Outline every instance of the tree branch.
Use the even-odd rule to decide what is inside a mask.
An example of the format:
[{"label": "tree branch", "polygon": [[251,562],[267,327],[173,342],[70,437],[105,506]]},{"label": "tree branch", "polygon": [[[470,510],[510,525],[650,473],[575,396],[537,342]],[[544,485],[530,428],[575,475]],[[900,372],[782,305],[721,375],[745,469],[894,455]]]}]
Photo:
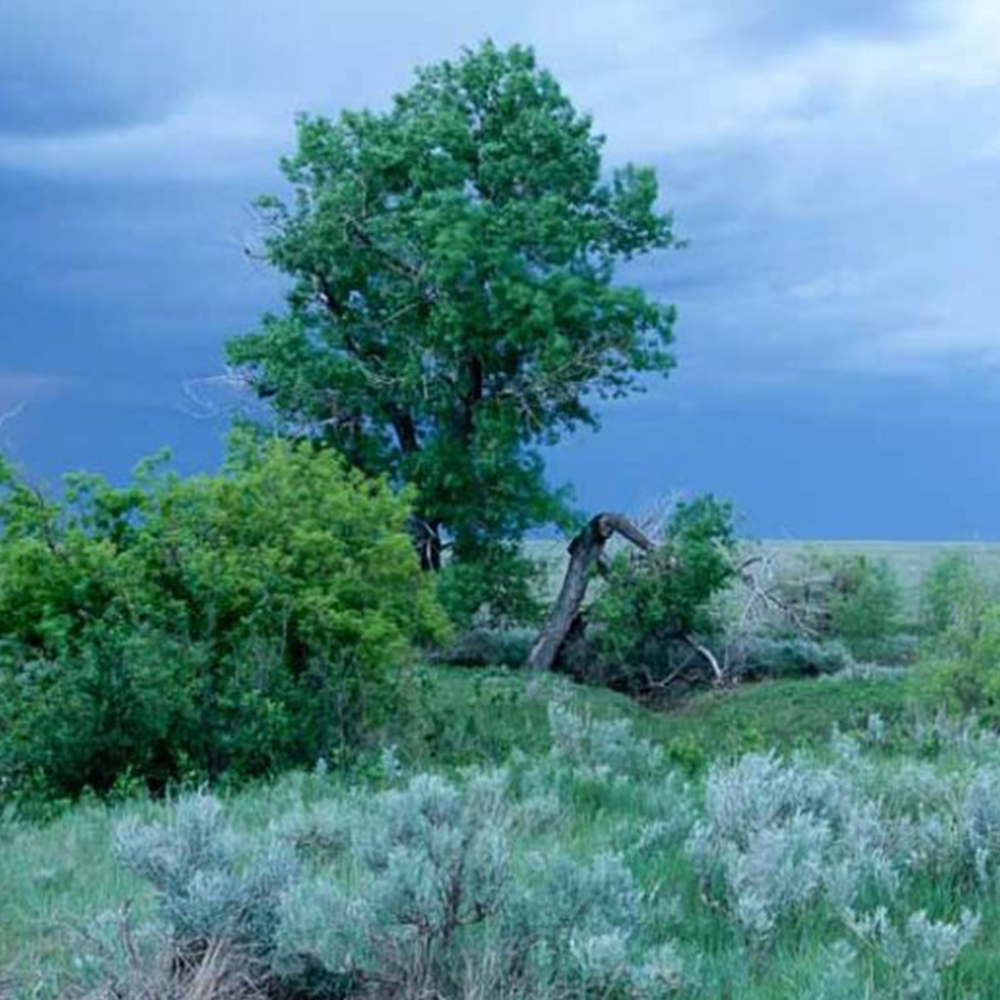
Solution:
[{"label": "tree branch", "polygon": [[0,415],[0,428],[20,415],[27,408],[28,404],[27,402],[23,402]]},{"label": "tree branch", "polygon": [[605,545],[614,534],[618,533],[644,551],[652,551],[656,545],[636,526],[622,514],[605,513],[595,516],[571,542],[568,548],[570,559],[558,598],[529,655],[528,668],[540,672],[550,670],[555,663],[561,649],[582,607],[591,575],[591,570],[601,565]]}]

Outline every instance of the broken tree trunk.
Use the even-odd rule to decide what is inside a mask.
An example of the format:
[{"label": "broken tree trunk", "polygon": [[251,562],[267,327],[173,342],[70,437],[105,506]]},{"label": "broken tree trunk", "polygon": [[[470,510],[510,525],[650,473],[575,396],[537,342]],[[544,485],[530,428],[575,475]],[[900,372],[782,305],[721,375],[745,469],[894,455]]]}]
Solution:
[{"label": "broken tree trunk", "polygon": [[617,532],[644,551],[652,551],[656,546],[641,530],[622,514],[603,513],[595,516],[571,542],[568,548],[570,559],[560,592],[547,621],[533,647],[528,659],[528,669],[539,672],[551,670],[582,607],[593,568],[599,564],[607,542]]}]

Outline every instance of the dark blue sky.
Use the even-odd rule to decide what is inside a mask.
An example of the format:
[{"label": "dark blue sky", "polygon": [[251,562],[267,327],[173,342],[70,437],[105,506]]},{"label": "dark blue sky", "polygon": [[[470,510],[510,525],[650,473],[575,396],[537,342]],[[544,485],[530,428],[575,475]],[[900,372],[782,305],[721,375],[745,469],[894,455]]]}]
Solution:
[{"label": "dark blue sky", "polygon": [[995,289],[1000,268],[1000,5],[993,0],[846,0],[805,4],[795,0],[507,0],[503,3],[300,0],[185,0],[156,4],[128,0],[0,0],[0,445],[40,479],[82,466],[120,477],[140,457],[168,443],[185,470],[216,464],[227,419],[192,401],[190,389],[225,410],[233,398],[210,380],[221,373],[221,343],[280,302],[281,282],[241,252],[255,236],[247,206],[253,195],[279,187],[276,158],[291,147],[293,113],[384,104],[416,64],[442,58],[485,37],[530,42],[608,137],[608,160],[654,163],[688,249],[643,262],[627,276],[680,307],[677,372],[644,396],[609,407],[601,433],[580,435],[550,456],[553,479],[572,481],[585,508],[636,508],[655,494],[712,490],[735,500],[750,533],[789,537],[1000,538],[1000,338]]}]

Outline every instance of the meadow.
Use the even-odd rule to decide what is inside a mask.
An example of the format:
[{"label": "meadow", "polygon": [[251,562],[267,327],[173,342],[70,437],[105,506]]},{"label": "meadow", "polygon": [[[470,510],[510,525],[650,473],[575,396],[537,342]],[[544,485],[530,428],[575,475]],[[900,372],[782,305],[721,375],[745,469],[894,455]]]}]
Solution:
[{"label": "meadow", "polygon": [[[481,926],[432,943],[436,988],[461,987],[462,995],[494,995],[519,986],[551,993],[750,998],[983,996],[1000,989],[1000,910],[995,889],[1000,856],[1000,740],[972,726],[936,719],[914,700],[899,672],[765,683],[697,696],[673,713],[649,710],[610,692],[505,671],[434,668],[420,677],[447,726],[427,722],[422,759],[386,752],[352,775],[313,769],[219,797],[221,815],[195,793],[171,801],[84,802],[42,824],[7,818],[0,830],[0,966],[14,970],[20,996],[64,996],[123,962],[120,922],[164,927],[166,913],[214,923],[248,919],[246,899],[228,900],[226,879],[252,878],[247,872],[287,848],[295,871],[272,901],[284,951],[316,950],[331,963],[362,955],[403,954],[415,897],[433,928],[441,890],[459,870],[470,894],[500,878],[505,886],[482,898]],[[535,940],[552,917],[547,959],[516,984],[495,982],[497,957],[523,934]],[[120,831],[146,829],[158,862],[149,869],[129,862]],[[425,893],[413,897],[402,870],[370,861],[365,852],[386,836],[385,854],[426,881]],[[191,847],[210,838],[235,846],[236,868],[213,868],[212,852]],[[400,818],[399,809],[425,818],[414,828]],[[559,872],[553,884],[538,885],[543,870]]]},{"label": "meadow", "polygon": [[[589,658],[625,655],[624,667],[586,683],[521,669],[526,629],[488,632],[480,666],[402,655],[401,635],[468,648],[445,628],[402,532],[406,509],[386,492],[373,492],[325,456],[272,443],[229,479],[163,480],[136,494],[96,483],[77,505],[51,516],[15,483],[8,511],[3,615],[53,663],[8,670],[7,782],[0,793],[0,982],[13,998],[416,997],[973,997],[1000,991],[1000,740],[992,728],[1000,547],[845,543],[762,543],[778,613],[747,621],[746,583],[728,567],[745,563],[748,545],[731,537],[724,507],[683,508],[662,537],[670,565],[623,559],[594,593],[589,614],[626,647],[590,645]],[[656,636],[681,636],[679,621],[707,636],[727,669],[721,683],[697,674],[678,692],[655,679],[672,666]],[[335,663],[352,641],[365,653],[363,674],[329,672],[302,675],[285,634],[316,635],[314,657]],[[167,602],[211,626],[200,651],[160,613]],[[549,591],[560,571],[558,551],[535,543],[528,552],[546,556]],[[72,584],[98,567],[108,587],[80,592]],[[49,615],[56,640],[33,631],[35,607]],[[205,705],[205,678],[236,702]],[[243,669],[248,654],[266,671],[257,683]],[[804,573],[809,600],[791,609]],[[65,537],[35,534],[58,520]],[[102,510],[143,521],[98,520]],[[115,586],[135,617],[121,617]],[[205,663],[226,665],[217,682]]]},{"label": "meadow", "polygon": [[[706,494],[665,506],[650,518],[580,511],[545,469],[547,448],[600,420],[605,407],[674,372],[677,311],[655,288],[615,281],[618,265],[684,245],[651,166],[606,163],[606,139],[527,46],[485,42],[424,68],[384,109],[296,116],[294,149],[281,158],[282,192],[256,198],[248,256],[282,276],[285,302],[224,342],[225,376],[200,380],[239,395],[222,465],[214,472],[179,475],[164,452],[139,462],[127,483],[76,471],[51,491],[0,454],[0,1000],[939,1000],[1000,997],[1000,546],[744,540],[732,501]],[[559,530],[574,537],[566,544],[524,540]]]}]

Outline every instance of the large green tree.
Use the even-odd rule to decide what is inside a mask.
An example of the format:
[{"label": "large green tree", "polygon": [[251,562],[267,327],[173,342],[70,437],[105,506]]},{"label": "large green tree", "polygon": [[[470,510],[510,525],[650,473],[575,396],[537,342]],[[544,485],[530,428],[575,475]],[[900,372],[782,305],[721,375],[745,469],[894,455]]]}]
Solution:
[{"label": "large green tree", "polygon": [[286,313],[266,316],[257,331],[230,339],[227,355],[294,433],[322,438],[363,468],[415,486],[425,565],[439,566],[441,539],[450,539],[458,562],[484,558],[514,543],[532,526],[568,520],[566,494],[547,485],[539,449],[580,425],[596,425],[594,402],[637,390],[639,372],[668,372],[674,309],[613,280],[616,263],[673,244],[671,216],[658,210],[654,171],[631,166],[606,174],[601,166],[602,139],[526,47],[499,49],[489,42],[457,59],[417,71],[416,82],[384,112],[344,112],[335,120],[305,116],[298,120],[298,149],[281,164],[295,195],[288,201],[268,196],[258,201],[266,222],[266,259],[293,279]]}]

